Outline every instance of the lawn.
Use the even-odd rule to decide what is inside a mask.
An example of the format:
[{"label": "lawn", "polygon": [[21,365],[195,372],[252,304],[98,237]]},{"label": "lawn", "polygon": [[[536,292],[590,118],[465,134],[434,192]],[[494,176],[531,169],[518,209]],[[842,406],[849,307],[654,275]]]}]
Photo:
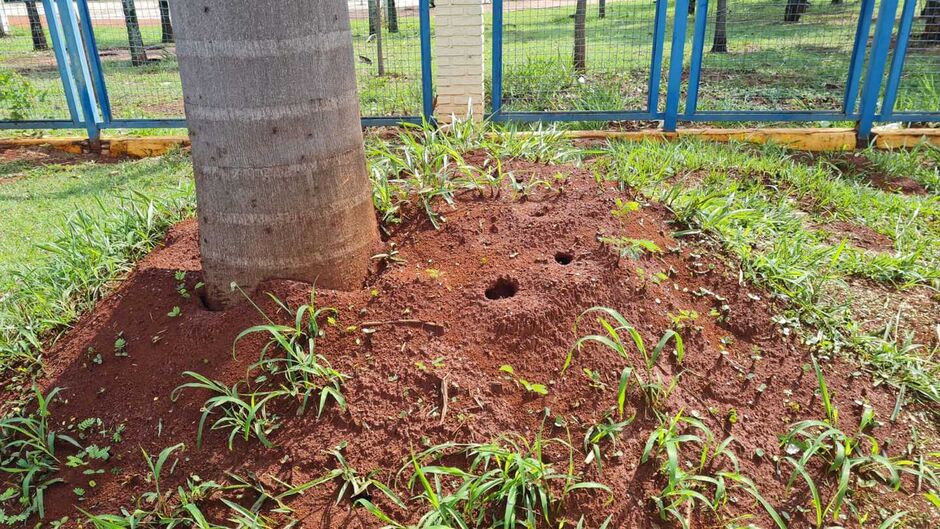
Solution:
[{"label": "lawn", "polygon": [[85,211],[94,216],[99,216],[121,207],[122,203],[138,194],[155,197],[163,197],[191,185],[192,170],[187,158],[179,156],[169,156],[165,158],[115,163],[101,163],[80,157],[36,151],[19,154],[8,150],[11,160],[0,163],[0,237],[3,241],[0,251],[0,276],[6,276],[12,269],[26,265],[41,266],[50,254],[38,246],[56,240],[65,220],[77,211]]},{"label": "lawn", "polygon": [[[940,150],[926,145],[906,151],[809,154],[768,146],[694,141],[576,144],[552,132],[533,135],[463,124],[451,131],[419,130],[397,137],[370,136],[366,141],[375,205],[386,238],[364,288],[340,293],[293,281],[272,281],[248,301],[220,313],[202,307],[198,227],[194,221],[186,155],[102,167],[86,161],[66,168],[66,178],[107,169],[152,174],[150,197],[82,215],[64,208],[54,220],[82,230],[45,230],[55,254],[37,252],[8,270],[0,305],[0,360],[9,377],[0,430],[0,460],[16,463],[0,471],[1,507],[8,523],[45,516],[65,527],[281,527],[294,525],[384,527],[777,527],[936,527],[940,519],[940,365],[937,361],[940,296]],[[51,178],[37,163],[20,163],[15,174]]]}]

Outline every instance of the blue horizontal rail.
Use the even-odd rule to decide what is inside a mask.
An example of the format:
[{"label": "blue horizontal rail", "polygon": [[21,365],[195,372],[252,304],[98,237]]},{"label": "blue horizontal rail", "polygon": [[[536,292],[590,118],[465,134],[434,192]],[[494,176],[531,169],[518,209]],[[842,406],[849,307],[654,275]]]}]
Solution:
[{"label": "blue horizontal rail", "polygon": [[[940,122],[940,108],[895,112],[895,103],[904,80],[915,15],[917,0],[862,0],[853,9],[849,23],[854,29],[851,54],[842,80],[845,86],[840,108],[829,110],[749,110],[741,109],[701,110],[699,103],[705,57],[705,39],[709,21],[715,18],[718,1],[698,0],[694,15],[688,13],[691,0],[675,0],[668,14],[668,0],[656,0],[651,16],[649,68],[644,105],[637,109],[620,108],[562,111],[514,110],[505,96],[504,60],[508,44],[504,38],[509,8],[505,0],[493,0],[493,11],[490,118],[496,122],[572,122],[661,121],[664,131],[674,131],[680,123],[801,122],[855,122],[860,140],[867,138],[875,124],[889,122]],[[42,0],[48,19],[47,23],[70,119],[33,119],[0,121],[0,129],[84,129],[93,140],[104,130],[128,129],[186,128],[186,120],[181,117],[120,119],[112,116],[111,100],[97,47],[87,0]],[[418,34],[421,60],[421,98],[419,116],[362,116],[362,127],[379,127],[434,122],[434,100],[431,57],[432,41],[429,0],[419,0]]]}]

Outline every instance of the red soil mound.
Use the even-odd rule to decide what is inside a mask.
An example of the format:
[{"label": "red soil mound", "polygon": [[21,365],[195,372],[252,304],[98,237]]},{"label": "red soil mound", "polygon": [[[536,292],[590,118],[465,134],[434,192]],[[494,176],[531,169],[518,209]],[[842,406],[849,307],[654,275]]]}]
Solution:
[{"label": "red soil mound", "polygon": [[[174,404],[169,397],[189,369],[230,385],[243,378],[264,344],[260,335],[240,341],[233,359],[233,341],[239,332],[264,320],[248,303],[225,312],[204,311],[197,296],[181,298],[175,273],[182,270],[190,293],[200,279],[197,224],[189,220],[173,228],[164,246],[145,259],[117,291],[86,316],[48,356],[46,388],[62,387],[66,401],[53,408],[57,426],[100,417],[107,429],[127,425],[107,464],[120,470],[96,476],[96,488],[79,469],[63,472],[64,482],[47,491],[47,519],[76,514],[76,506],[95,513],[115,512],[149,489],[141,448],[152,454],[179,442],[187,445],[163,489],[170,490],[192,473],[204,479],[226,480],[225,471],[298,483],[318,477],[337,465],[324,451],[348,440],[347,460],[362,473],[379,468],[378,478],[390,483],[413,450],[444,442],[483,442],[509,431],[533,438],[542,425],[546,408],[565,419],[579,453],[585,428],[600,421],[614,405],[618,378],[626,362],[612,351],[593,346],[582,351],[565,374],[559,372],[575,337],[571,325],[582,311],[598,304],[618,309],[654,345],[682,311],[695,311],[699,317],[682,322],[687,354],[682,366],[671,356],[659,363],[663,374],[682,378],[668,400],[668,412],[698,413],[719,437],[734,435],[743,470],[778,507],[801,517],[792,507],[805,504],[805,496],[790,497],[770,457],[780,453],[778,437],[792,421],[822,416],[807,351],[773,324],[767,294],[742,283],[738,273],[699,245],[671,239],[665,209],[651,204],[619,218],[611,214],[616,198],[631,200],[630,194],[596,183],[585,169],[510,163],[517,178],[567,176],[552,189],[521,198],[509,192],[461,195],[440,231],[416,214],[390,235],[405,263],[377,271],[360,292],[318,291],[317,305],[338,308],[338,321],[316,345],[335,367],[350,376],[344,387],[349,413],[330,408],[319,421],[314,411],[293,418],[294,407],[278,409],[288,420],[272,435],[273,449],[237,439],[231,452],[226,446],[227,432],[209,432],[201,449],[196,446],[196,430],[206,394],[187,390]],[[648,498],[665,485],[655,462],[640,465],[640,453],[655,421],[635,392],[626,404],[638,417],[623,433],[618,455],[606,459],[602,474],[576,454],[577,469],[614,490],[614,501],[608,505],[606,495],[578,492],[570,497],[567,516],[575,521],[584,512],[593,528],[612,513],[612,527],[654,527],[659,520]],[[875,387],[851,366],[835,361],[824,367],[847,430],[857,425],[862,400],[870,402],[886,423],[895,401],[890,390]],[[314,489],[290,503],[303,527],[377,527],[382,525],[361,509],[332,504],[336,488]],[[664,253],[621,258],[598,239],[606,234],[653,241]],[[309,301],[309,285],[274,281],[264,288],[293,307]],[[520,377],[548,386],[547,397],[525,392],[499,372],[503,364],[511,364]],[[753,513],[769,527],[769,518],[743,494],[737,494],[732,511]],[[422,512],[404,513],[378,496],[375,501],[402,521],[416,520]],[[256,298],[271,317],[287,322],[291,318],[260,294]],[[417,319],[434,325],[372,324],[372,334],[362,333],[363,322],[392,322]],[[906,425],[877,427],[877,437],[905,436]],[[606,389],[593,387],[583,368],[598,372]],[[546,422],[545,436],[566,437],[565,429]],[[114,355],[116,338],[125,338],[127,357]],[[564,468],[567,453],[546,455]],[[79,502],[72,488],[85,487],[86,497]],[[447,412],[443,417],[442,386],[447,386]],[[401,479],[397,491],[408,497]]]}]

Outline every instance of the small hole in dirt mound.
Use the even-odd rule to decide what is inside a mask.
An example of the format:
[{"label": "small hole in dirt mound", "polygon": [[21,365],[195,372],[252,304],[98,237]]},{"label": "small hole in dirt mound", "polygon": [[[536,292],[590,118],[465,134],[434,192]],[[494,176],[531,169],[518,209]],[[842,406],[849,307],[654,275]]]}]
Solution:
[{"label": "small hole in dirt mound", "polygon": [[555,261],[559,264],[564,265],[568,265],[573,262],[574,256],[572,252],[560,251],[555,254]]},{"label": "small hole in dirt mound", "polygon": [[514,297],[518,291],[519,285],[518,281],[510,278],[500,277],[485,291],[485,298],[492,300],[496,300]]}]

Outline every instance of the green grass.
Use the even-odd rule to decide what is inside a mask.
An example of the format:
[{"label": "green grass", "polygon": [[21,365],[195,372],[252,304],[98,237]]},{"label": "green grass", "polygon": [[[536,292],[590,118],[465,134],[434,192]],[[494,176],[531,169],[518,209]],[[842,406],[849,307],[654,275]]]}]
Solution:
[{"label": "green grass", "polygon": [[53,241],[60,231],[63,220],[76,211],[102,212],[117,208],[123,199],[136,192],[149,196],[158,196],[190,184],[192,171],[187,157],[173,154],[165,158],[126,162],[115,164],[84,162],[69,164],[38,165],[27,161],[0,162],[0,238],[4,241],[0,248],[0,278],[15,267],[24,264],[38,265],[52,255],[38,245]]},{"label": "green grass", "polygon": [[188,158],[177,152],[165,157],[113,165],[86,163],[65,167],[37,167],[26,171],[19,180],[0,184],[0,217],[2,221],[3,259],[0,263],[0,367],[5,375],[5,383],[14,388],[28,380],[34,372],[43,349],[107,292],[111,281],[130,270],[134,264],[160,242],[170,225],[192,214],[194,203],[193,182]]}]

